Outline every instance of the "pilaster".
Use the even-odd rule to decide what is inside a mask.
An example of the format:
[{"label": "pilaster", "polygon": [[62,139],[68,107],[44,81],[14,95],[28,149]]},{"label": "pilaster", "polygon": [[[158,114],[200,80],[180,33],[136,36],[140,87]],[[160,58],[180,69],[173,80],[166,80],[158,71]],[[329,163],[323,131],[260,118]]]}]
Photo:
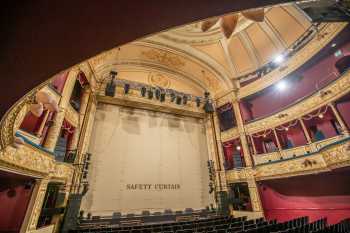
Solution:
[{"label": "pilaster", "polygon": [[50,151],[54,151],[61,129],[65,114],[65,112],[69,103],[72,92],[73,91],[76,80],[77,75],[79,71],[76,69],[72,69],[69,73],[63,90],[61,99],[59,103],[59,112],[54,116],[53,121],[53,125],[49,128],[47,136],[47,140],[45,142],[44,147]]},{"label": "pilaster", "polygon": [[35,197],[33,197],[33,204],[32,209],[28,208],[29,213],[26,214],[30,217],[27,223],[27,226],[23,228],[22,226],[22,229],[26,228],[25,229],[24,233],[25,232],[37,229],[37,224],[39,219],[42,207],[46,192],[48,183],[49,183],[49,179],[38,179],[36,183],[36,187],[34,187],[35,193],[33,191],[33,195],[35,195]]},{"label": "pilaster", "polygon": [[346,125],[339,113],[333,102],[332,102],[328,104],[332,110],[333,114],[335,115],[336,119],[339,123],[342,130],[342,133],[347,136],[349,136],[349,130],[348,130]]},{"label": "pilaster", "polygon": [[237,100],[234,100],[232,104],[233,104],[233,108],[236,120],[241,142],[242,148],[243,150],[245,163],[247,167],[251,167],[252,166],[252,162],[251,158],[248,144],[247,139],[245,133],[243,121],[240,110],[239,104]]}]

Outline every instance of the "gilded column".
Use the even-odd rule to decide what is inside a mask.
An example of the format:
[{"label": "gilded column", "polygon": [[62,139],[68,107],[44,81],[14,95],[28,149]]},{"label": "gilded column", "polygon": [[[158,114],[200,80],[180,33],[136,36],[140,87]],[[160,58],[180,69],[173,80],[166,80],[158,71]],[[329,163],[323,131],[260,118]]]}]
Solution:
[{"label": "gilded column", "polygon": [[47,179],[40,179],[42,180],[37,180],[36,186],[37,190],[36,195],[34,199],[33,205],[31,211],[28,216],[29,216],[28,224],[26,228],[26,232],[27,231],[35,230],[39,219],[42,207],[46,192],[48,183],[50,181]]},{"label": "gilded column", "polygon": [[43,119],[37,132],[36,133],[37,136],[40,137],[42,136],[43,130],[47,121],[49,114],[50,111],[48,109],[45,113],[45,115]]},{"label": "gilded column", "polygon": [[65,114],[65,112],[69,103],[70,99],[75,83],[77,75],[79,71],[76,69],[72,69],[69,73],[66,81],[65,84],[59,104],[59,111],[54,117],[53,121],[53,125],[49,128],[47,138],[44,145],[45,148],[51,151],[54,151],[61,129]]},{"label": "gilded column", "polygon": [[256,156],[257,152],[254,140],[252,135],[250,135],[251,144],[252,144],[254,156],[255,154]]},{"label": "gilded column", "polygon": [[246,136],[245,133],[243,121],[240,111],[240,109],[239,104],[237,100],[234,100],[233,103],[233,108],[236,120],[241,142],[244,155],[245,163],[247,167],[251,167],[252,166],[252,162]]},{"label": "gilded column", "polygon": [[257,215],[262,217],[263,215],[263,211],[261,202],[259,193],[257,187],[256,180],[255,182],[254,178],[251,178],[247,179],[248,186],[251,202],[252,206],[252,210],[255,212],[257,212]]},{"label": "gilded column", "polygon": [[312,141],[311,138],[307,129],[302,119],[300,117],[299,121],[302,127],[303,131],[309,145]]},{"label": "gilded column", "polygon": [[224,158],[222,144],[221,140],[219,122],[216,113],[213,113],[213,115],[209,116],[210,120],[209,128],[211,128],[212,132],[212,141],[214,160],[216,165],[216,186],[217,190],[215,191],[227,191],[227,186],[225,170],[224,165]]},{"label": "gilded column", "polygon": [[273,128],[273,132],[275,137],[278,148],[279,151],[283,150],[282,149],[278,136],[275,128]]},{"label": "gilded column", "polygon": [[335,103],[329,103],[328,105],[330,106],[336,118],[339,123],[342,130],[342,132],[343,134],[348,136],[349,134],[349,130],[348,130],[346,125],[339,113],[334,104]]}]

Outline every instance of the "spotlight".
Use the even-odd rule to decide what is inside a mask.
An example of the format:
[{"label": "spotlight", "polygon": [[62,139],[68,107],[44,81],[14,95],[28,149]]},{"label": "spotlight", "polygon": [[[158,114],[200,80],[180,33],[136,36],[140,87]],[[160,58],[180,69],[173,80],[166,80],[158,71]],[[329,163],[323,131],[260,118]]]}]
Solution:
[{"label": "spotlight", "polygon": [[177,96],[176,99],[176,104],[180,105],[182,100],[181,96]]},{"label": "spotlight", "polygon": [[282,91],[286,89],[287,88],[287,84],[286,81],[282,80],[280,81],[276,84],[276,88],[280,91]]},{"label": "spotlight", "polygon": [[333,48],[336,47],[336,43],[332,43],[331,47]]},{"label": "spotlight", "polygon": [[290,129],[287,127],[285,127],[285,131],[288,131]]},{"label": "spotlight", "polygon": [[142,87],[141,90],[141,96],[144,97],[145,97],[146,93],[146,87]]},{"label": "spotlight", "polygon": [[324,115],[322,113],[317,116],[321,119],[323,119]]},{"label": "spotlight", "polygon": [[236,150],[240,151],[241,149],[242,148],[238,145],[236,148]]},{"label": "spotlight", "polygon": [[201,101],[199,97],[196,97],[196,101],[195,99],[196,103],[196,106],[199,107],[200,107]]},{"label": "spotlight", "polygon": [[184,95],[183,98],[183,104],[186,105],[188,100],[188,96],[186,95]]},{"label": "spotlight", "polygon": [[126,83],[124,85],[124,93],[127,94],[129,93],[130,88],[130,84]]},{"label": "spotlight", "polygon": [[173,93],[171,93],[171,102],[174,102],[176,98],[175,94]]},{"label": "spotlight", "polygon": [[279,64],[283,62],[285,59],[284,55],[282,54],[280,54],[276,56],[273,61],[275,64]]},{"label": "spotlight", "polygon": [[86,161],[90,161],[91,157],[91,153],[86,153]]},{"label": "spotlight", "polygon": [[152,99],[153,97],[153,92],[150,88],[147,93],[148,95],[148,99]]},{"label": "spotlight", "polygon": [[86,179],[87,177],[87,171],[84,171],[83,174],[83,179]]},{"label": "spotlight", "polygon": [[164,102],[165,100],[165,93],[163,92],[161,92],[160,97],[160,102]]},{"label": "spotlight", "polygon": [[161,91],[158,89],[156,89],[155,94],[157,100],[159,100],[160,99]]}]

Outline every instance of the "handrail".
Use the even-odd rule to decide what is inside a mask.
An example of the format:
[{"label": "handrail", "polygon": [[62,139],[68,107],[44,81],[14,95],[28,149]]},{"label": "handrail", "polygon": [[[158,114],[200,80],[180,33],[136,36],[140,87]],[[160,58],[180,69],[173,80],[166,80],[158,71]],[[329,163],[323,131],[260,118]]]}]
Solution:
[{"label": "handrail", "polygon": [[301,155],[294,157],[288,158],[281,160],[276,160],[269,162],[261,163],[254,166],[255,167],[261,166],[264,165],[269,165],[271,164],[283,162],[291,160],[305,157],[313,155],[321,152],[329,148],[330,147],[340,144],[344,143],[345,142],[350,141],[350,136],[347,137],[329,144],[322,147],[312,152]]},{"label": "handrail", "polygon": [[281,108],[277,110],[273,111],[266,115],[258,117],[254,119],[246,121],[245,124],[249,124],[272,116],[289,108],[298,104],[308,98],[310,98],[318,93],[323,89],[328,88],[329,86],[335,82],[344,75],[349,72],[350,74],[350,69],[348,69],[348,70],[339,75],[333,80],[332,80],[323,87],[322,88],[322,89],[314,89],[316,90],[304,96]]},{"label": "handrail", "polygon": [[26,143],[40,150],[53,156],[55,156],[55,153],[48,150],[40,145],[39,145],[35,143],[34,143],[18,132],[16,132],[15,135],[17,137],[19,137],[23,139],[25,143]]}]

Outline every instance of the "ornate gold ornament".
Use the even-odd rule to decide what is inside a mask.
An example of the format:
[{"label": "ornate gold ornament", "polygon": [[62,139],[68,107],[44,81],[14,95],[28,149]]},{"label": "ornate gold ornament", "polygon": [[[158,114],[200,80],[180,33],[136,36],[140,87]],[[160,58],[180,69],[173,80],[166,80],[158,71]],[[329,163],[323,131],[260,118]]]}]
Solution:
[{"label": "ornate gold ornament", "polygon": [[141,54],[143,57],[148,59],[162,64],[173,68],[181,68],[185,66],[185,63],[183,59],[176,55],[166,51],[160,51],[156,49],[150,49],[146,51],[142,51]]},{"label": "ornate gold ornament", "polygon": [[149,84],[153,86],[160,87],[164,88],[165,89],[170,87],[171,81],[165,75],[158,73],[149,73],[148,80]]}]

